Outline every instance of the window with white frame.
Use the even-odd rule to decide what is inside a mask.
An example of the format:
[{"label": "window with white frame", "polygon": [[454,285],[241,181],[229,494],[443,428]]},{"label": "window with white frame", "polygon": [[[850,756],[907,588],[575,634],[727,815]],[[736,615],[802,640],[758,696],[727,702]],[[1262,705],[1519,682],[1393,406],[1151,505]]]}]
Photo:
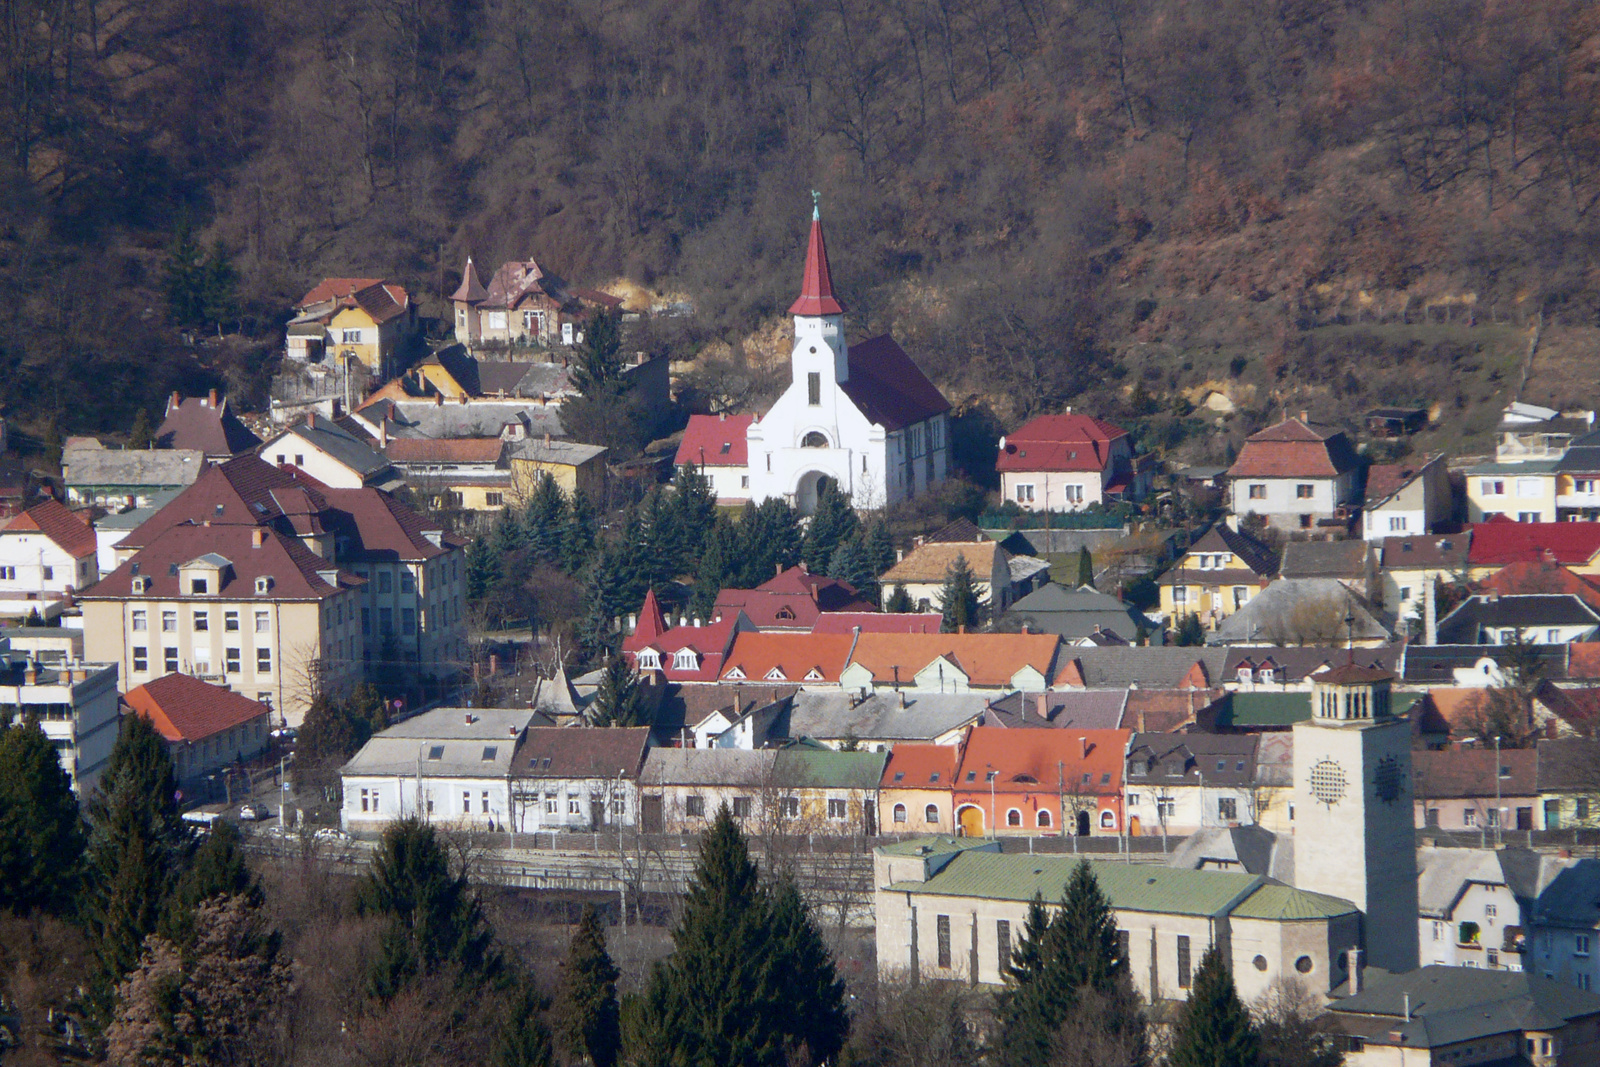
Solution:
[{"label": "window with white frame", "polygon": [[1030,503],[1034,501],[1035,497],[1035,486],[1031,483],[1024,483],[1015,485],[1015,498],[1018,503]]},{"label": "window with white frame", "polygon": [[341,343],[346,344],[360,344],[362,331],[359,329],[342,329]]},{"label": "window with white frame", "polygon": [[686,648],[678,651],[674,656],[674,669],[691,671],[699,669],[699,656],[694,650]]},{"label": "window with white frame", "polygon": [[1480,479],[1480,496],[1500,496],[1505,495],[1505,484],[1503,480],[1499,479]]},{"label": "window with white frame", "polygon": [[1247,490],[1248,499],[1255,500],[1264,500],[1266,497],[1266,485],[1258,483],[1248,485]]},{"label": "window with white frame", "polygon": [[656,670],[660,669],[659,657],[656,651],[649,649],[645,649],[637,653],[637,669],[642,670]]},{"label": "window with white frame", "polygon": [[1389,525],[1389,531],[1392,533],[1403,533],[1407,531],[1407,517],[1402,515],[1390,516],[1388,521]]},{"label": "window with white frame", "polygon": [[829,819],[842,820],[848,818],[848,808],[847,801],[842,798],[829,798],[827,804],[827,815]]},{"label": "window with white frame", "polygon": [[1574,956],[1586,957],[1590,955],[1590,934],[1576,934],[1574,938]]},{"label": "window with white frame", "polygon": [[1517,497],[1523,499],[1537,499],[1544,494],[1543,480],[1536,478],[1521,477],[1516,480]]},{"label": "window with white frame", "polygon": [[1084,496],[1084,488],[1082,484],[1069,484],[1064,487],[1064,493],[1066,502],[1070,504],[1083,502]]}]

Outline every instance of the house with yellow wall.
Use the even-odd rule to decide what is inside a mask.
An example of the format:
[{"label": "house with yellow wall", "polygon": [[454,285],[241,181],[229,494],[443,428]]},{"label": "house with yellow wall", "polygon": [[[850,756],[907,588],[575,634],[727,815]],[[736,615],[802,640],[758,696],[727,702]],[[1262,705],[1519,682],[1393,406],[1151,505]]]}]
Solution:
[{"label": "house with yellow wall", "polygon": [[1202,623],[1212,628],[1248,603],[1276,574],[1278,562],[1269,548],[1249,535],[1220,522],[1192,544],[1183,557],[1169,569],[1159,582],[1160,612],[1174,627],[1186,614],[1197,614]]},{"label": "house with yellow wall", "polygon": [[602,492],[605,484],[606,470],[603,457],[607,450],[601,446],[552,439],[548,434],[544,439],[524,441],[508,453],[511,475],[512,494],[518,499],[526,499],[532,492],[542,474],[549,473],[568,496],[580,489],[592,497]]},{"label": "house with yellow wall", "polygon": [[286,352],[287,358],[309,364],[333,360],[359,362],[380,379],[392,377],[404,364],[407,350],[419,334],[415,304],[404,287],[381,279],[359,278],[327,278],[305,294],[297,304],[287,330]]}]

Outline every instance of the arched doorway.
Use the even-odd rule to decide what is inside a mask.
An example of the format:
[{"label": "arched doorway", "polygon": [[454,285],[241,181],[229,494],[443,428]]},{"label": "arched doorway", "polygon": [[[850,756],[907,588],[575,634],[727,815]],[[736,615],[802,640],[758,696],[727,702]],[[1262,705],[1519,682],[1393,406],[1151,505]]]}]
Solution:
[{"label": "arched doorway", "polygon": [[795,506],[800,515],[807,516],[814,514],[823,483],[833,481],[832,476],[820,471],[808,471],[800,477],[795,490]]},{"label": "arched doorway", "polygon": [[1089,836],[1091,823],[1089,812],[1086,810],[1081,810],[1076,813],[1076,832],[1077,836]]},{"label": "arched doorway", "polygon": [[982,810],[978,807],[969,805],[961,808],[957,815],[962,837],[982,837],[984,833],[984,819]]}]

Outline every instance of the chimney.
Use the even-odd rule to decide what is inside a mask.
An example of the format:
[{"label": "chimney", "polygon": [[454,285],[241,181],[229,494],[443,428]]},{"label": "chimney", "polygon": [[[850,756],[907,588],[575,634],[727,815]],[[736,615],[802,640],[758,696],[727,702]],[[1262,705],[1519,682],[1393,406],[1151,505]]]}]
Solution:
[{"label": "chimney", "polygon": [[1081,758],[1086,759],[1092,747],[1089,739],[1085,736],[1080,736]]},{"label": "chimney", "polygon": [[512,738],[517,738],[519,731],[515,725],[508,726],[508,735]]},{"label": "chimney", "polygon": [[783,572],[783,567],[781,561],[775,562],[775,576],[780,576]]},{"label": "chimney", "polygon": [[315,427],[315,409],[307,410],[306,420],[305,424],[308,429]]},{"label": "chimney", "polygon": [[726,411],[719,413],[719,421],[726,421]]},{"label": "chimney", "polygon": [[1299,417],[1300,421],[1305,422],[1309,422],[1309,418],[1307,410],[1301,410],[1299,413]]},{"label": "chimney", "polygon": [[472,725],[476,719],[471,712],[467,711],[464,715],[464,721],[466,725]]},{"label": "chimney", "polygon": [[1048,719],[1047,696],[1045,692],[1041,691],[1036,697],[1037,713],[1041,719]]},{"label": "chimney", "polygon": [[967,631],[966,624],[958,624],[958,634],[965,635]]},{"label": "chimney", "polygon": [[263,547],[266,539],[266,529],[259,527],[255,527],[251,533],[251,541],[252,547],[257,548]]},{"label": "chimney", "polygon": [[896,562],[902,562],[904,558],[904,550],[897,548],[896,551]]},{"label": "chimney", "polygon": [[37,663],[34,659],[29,659],[26,664],[24,675],[24,684],[31,686],[38,684],[38,670]]},{"label": "chimney", "polygon": [[552,440],[551,434],[547,431],[544,435],[544,445],[546,448],[550,447]]},{"label": "chimney", "polygon": [[904,710],[906,706],[906,698],[904,690],[900,690],[896,689],[896,697],[897,705],[900,710]]},{"label": "chimney", "polygon": [[444,399],[441,393],[435,392],[435,398],[436,406],[442,406],[444,402]]},{"label": "chimney", "polygon": [[1437,609],[1436,605],[1434,579],[1430,576],[1424,579],[1424,643],[1431,646],[1437,643]]},{"label": "chimney", "polygon": [[[1354,995],[1362,992],[1364,984],[1364,977],[1361,959],[1361,949],[1353,946],[1345,951],[1346,966],[1351,994]],[[1407,1017],[1409,1021],[1409,1009],[1407,1005]]]},{"label": "chimney", "polygon": [[388,442],[387,437],[387,420],[380,419],[379,426],[379,442],[380,450],[386,450]]},{"label": "chimney", "polygon": [[218,394],[217,389],[213,388],[209,390],[208,397],[208,406],[213,409],[218,408]]},{"label": "chimney", "polygon": [[498,655],[492,652],[489,656],[489,674],[494,675],[498,674]]},{"label": "chimney", "polygon": [[182,401],[182,396],[180,392],[174,391],[171,396],[169,404],[169,412],[174,409],[180,406]]}]

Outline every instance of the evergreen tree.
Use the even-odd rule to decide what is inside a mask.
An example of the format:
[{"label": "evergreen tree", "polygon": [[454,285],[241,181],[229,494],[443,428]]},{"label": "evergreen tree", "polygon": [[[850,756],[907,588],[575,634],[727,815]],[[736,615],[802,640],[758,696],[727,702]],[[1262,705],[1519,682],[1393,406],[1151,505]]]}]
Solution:
[{"label": "evergreen tree", "polygon": [[678,467],[674,480],[674,500],[680,526],[685,531],[687,558],[684,566],[691,570],[703,551],[706,539],[720,515],[710,480],[691,466]]},{"label": "evergreen tree", "polygon": [[586,907],[580,924],[571,941],[557,1007],[561,1040],[568,1054],[593,1067],[615,1067],[621,1040],[616,983],[621,974],[607,952],[605,932],[594,907]]},{"label": "evergreen tree", "polygon": [[535,563],[547,566],[560,566],[562,559],[562,547],[567,521],[567,499],[559,485],[549,472],[541,472],[529,496],[522,523],[532,558]]},{"label": "evergreen tree", "polygon": [[576,365],[572,369],[572,380],[584,398],[591,400],[603,400],[611,398],[621,391],[625,362],[621,352],[620,312],[606,311],[593,315],[585,325],[583,342],[578,348]]},{"label": "evergreen tree", "polygon": [[200,247],[189,219],[185,216],[180,218],[168,249],[168,259],[164,281],[169,317],[177,326],[191,326],[200,324],[204,318],[205,270]]},{"label": "evergreen tree", "polygon": [[876,603],[880,602],[880,592],[876,574],[872,568],[868,547],[863,536],[859,533],[837,546],[825,572],[830,576],[849,583],[863,599]]},{"label": "evergreen tree", "polygon": [[85,920],[96,962],[95,987],[91,992],[92,1010],[101,1021],[109,1020],[112,995],[118,983],[139,963],[144,938],[155,931],[166,900],[184,860],[189,841],[178,814],[175,773],[164,742],[149,721],[135,714],[122,718],[119,735],[87,811],[91,829],[87,853],[89,886],[85,901]]},{"label": "evergreen tree", "polygon": [[742,564],[738,588],[753,588],[771,579],[781,570],[795,566],[799,563],[802,540],[798,514],[784,498],[771,497],[758,506],[747,503],[741,513],[740,530],[740,558]]},{"label": "evergreen tree", "polygon": [[908,592],[903,584],[895,584],[885,604],[884,610],[889,613],[909,613],[913,611],[914,607]]},{"label": "evergreen tree", "polygon": [[239,896],[251,907],[260,907],[265,897],[249,870],[242,851],[240,834],[235,824],[221,820],[195,851],[187,869],[183,872],[167,902],[158,926],[159,935],[186,949],[193,944],[195,918],[201,904],[218,896]]},{"label": "evergreen tree", "polygon": [[622,655],[614,655],[607,661],[601,683],[586,713],[590,725],[629,727],[649,725],[645,697],[640,687],[638,674]]},{"label": "evergreen tree", "polygon": [[556,1059],[549,1030],[541,1018],[543,1003],[530,982],[524,981],[514,986],[508,1011],[495,1036],[490,1058],[491,1067],[556,1067]]},{"label": "evergreen tree", "polygon": [[837,977],[834,963],[794,882],[784,878],[772,893],[772,933],[775,957],[788,995],[795,1025],[788,1042],[794,1052],[804,1048],[807,1063],[830,1063],[839,1053],[849,1032],[850,1020],[845,1004],[844,983]]},{"label": "evergreen tree", "polygon": [[238,275],[225,246],[220,239],[215,240],[200,272],[199,309],[203,321],[215,325],[220,337],[223,323],[238,317]]},{"label": "evergreen tree", "polygon": [[460,981],[494,976],[501,964],[493,949],[491,933],[464,873],[454,873],[432,827],[412,817],[388,825],[372,858],[370,869],[356,890],[357,914],[380,916],[388,920],[369,979],[369,992],[386,1001],[416,978],[454,969]]},{"label": "evergreen tree", "polygon": [[153,433],[147,408],[141,407],[137,410],[134,422],[129,435],[128,448],[132,450],[150,449],[153,443]]},{"label": "evergreen tree", "polygon": [[1000,1061],[1007,1067],[1043,1064],[1048,1054],[1053,1033],[1065,1005],[1053,1005],[1049,989],[1053,977],[1052,960],[1049,955],[1051,924],[1050,916],[1041,896],[1036,894],[1030,904],[1019,938],[1003,975],[1007,988],[999,995],[1000,1035]]},{"label": "evergreen tree", "polygon": [[7,716],[0,716],[0,907],[25,915],[36,909],[61,917],[73,914],[81,880],[85,838],[77,800],[54,747],[35,720],[13,725]]},{"label": "evergreen tree", "polygon": [[1181,1012],[1168,1061],[1170,1067],[1256,1067],[1261,1057],[1260,1041],[1247,1010],[1238,997],[1233,981],[1217,949],[1213,947],[1206,951],[1194,975],[1189,997]]},{"label": "evergreen tree", "polygon": [[575,490],[569,501],[561,541],[561,565],[570,574],[576,574],[589,564],[594,555],[595,543],[595,518],[593,506],[586,493],[581,488]]},{"label": "evergreen tree", "polygon": [[1089,549],[1086,545],[1081,547],[1078,555],[1075,587],[1094,586],[1095,574],[1093,559]]},{"label": "evergreen tree", "polygon": [[944,583],[938,595],[938,603],[942,616],[941,631],[946,632],[955,632],[962,628],[971,631],[977,629],[982,617],[982,607],[979,600],[976,580],[964,554],[958,554],[956,560],[948,567]]},{"label": "evergreen tree", "polygon": [[489,594],[497,582],[501,571],[499,557],[489,539],[479,534],[469,541],[466,551],[466,567],[467,599],[474,603],[483,601]]},{"label": "evergreen tree", "polygon": [[1205,631],[1198,617],[1194,612],[1183,614],[1175,634],[1175,643],[1180,646],[1202,646],[1205,642]]},{"label": "evergreen tree", "polygon": [[511,564],[513,560],[527,545],[525,531],[518,515],[511,509],[506,509],[501,512],[493,530],[492,545],[503,569]]},{"label": "evergreen tree", "polygon": [[723,589],[730,586],[738,569],[739,545],[739,532],[725,513],[718,512],[704,538],[690,604],[691,613],[695,618],[710,619],[718,596]]},{"label": "evergreen tree", "polygon": [[884,521],[880,520],[873,523],[868,531],[865,544],[867,561],[875,576],[880,576],[894,565],[896,561],[894,543],[887,525]]},{"label": "evergreen tree", "polygon": [[1120,958],[1115,917],[1108,899],[1100,888],[1088,861],[1080,860],[1070,876],[1058,917],[1062,933],[1060,955],[1066,970],[1066,982],[1070,988],[1090,987],[1101,993],[1109,993],[1116,989],[1118,981],[1126,974],[1126,961]]},{"label": "evergreen tree", "polygon": [[826,572],[834,553],[841,543],[854,537],[860,531],[860,521],[850,503],[849,497],[840,490],[833,478],[822,478],[818,484],[816,506],[806,530],[801,551],[802,560],[811,572],[820,574]]}]

